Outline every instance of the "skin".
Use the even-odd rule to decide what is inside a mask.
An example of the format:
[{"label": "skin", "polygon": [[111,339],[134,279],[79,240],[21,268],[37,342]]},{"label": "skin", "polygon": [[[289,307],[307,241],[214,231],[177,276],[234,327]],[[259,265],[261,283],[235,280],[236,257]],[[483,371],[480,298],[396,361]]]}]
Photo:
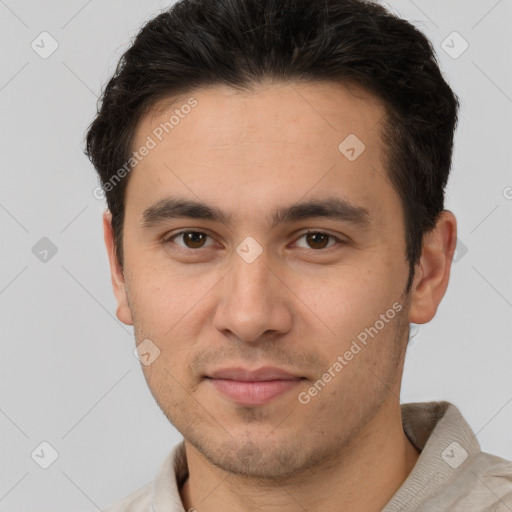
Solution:
[{"label": "skin", "polygon": [[[434,230],[426,236],[410,294],[404,294],[409,268],[405,256],[404,223],[400,200],[386,176],[380,125],[386,110],[373,95],[353,85],[321,82],[313,83],[277,83],[261,85],[252,92],[238,92],[226,87],[201,88],[175,102],[167,111],[148,114],[137,126],[133,148],[141,147],[153,130],[192,95],[199,103],[130,173],[125,196],[124,269],[120,268],[115,252],[109,211],[104,214],[104,229],[119,320],[134,327],[137,344],[148,338],[161,350],[159,357],[143,369],[150,390],[165,415],[184,437],[190,476],[180,491],[185,510],[193,507],[199,511],[340,511],[380,511],[406,479],[419,455],[402,430],[399,395],[410,322],[421,324],[431,321],[446,290],[456,242],[456,219],[450,211],[443,211]],[[221,395],[204,376],[215,369],[230,366],[256,367],[277,366],[305,378],[295,388],[260,406],[242,406]],[[365,229],[340,220],[317,217],[271,226],[268,216],[276,208],[307,199],[320,199],[337,196],[369,210],[374,221]],[[204,202],[234,215],[231,225],[209,220],[182,218],[166,220],[146,229],[141,225],[144,210],[170,195]],[[298,402],[298,393],[309,390],[364,329],[372,325],[398,301],[403,309],[306,404]],[[348,160],[337,147],[350,134],[355,134],[367,147],[355,161]],[[249,264],[235,250],[250,235],[263,249],[258,258]],[[209,235],[191,244],[182,236],[168,238],[186,228]],[[347,243],[306,237],[305,230],[325,232]]]}]

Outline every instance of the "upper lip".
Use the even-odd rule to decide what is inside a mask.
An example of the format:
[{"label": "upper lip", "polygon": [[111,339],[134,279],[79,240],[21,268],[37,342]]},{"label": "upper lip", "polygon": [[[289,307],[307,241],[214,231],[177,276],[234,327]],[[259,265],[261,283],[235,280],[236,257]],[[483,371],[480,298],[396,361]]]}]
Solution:
[{"label": "upper lip", "polygon": [[222,379],[242,381],[259,381],[282,380],[294,380],[302,377],[279,368],[266,366],[253,370],[245,369],[241,367],[236,367],[224,368],[216,370],[207,375],[207,377],[217,379]]}]

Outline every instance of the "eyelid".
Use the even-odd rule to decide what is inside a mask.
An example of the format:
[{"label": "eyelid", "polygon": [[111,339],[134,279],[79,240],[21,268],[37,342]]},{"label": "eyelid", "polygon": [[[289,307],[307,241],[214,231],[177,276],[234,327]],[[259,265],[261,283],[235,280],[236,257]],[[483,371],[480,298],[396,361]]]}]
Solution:
[{"label": "eyelid", "polygon": [[[176,238],[186,233],[195,233],[204,234],[211,239],[215,241],[215,238],[207,231],[203,229],[193,228],[187,228],[171,234],[166,234],[162,239],[163,244],[168,244],[172,242],[174,238]],[[204,246],[197,249],[188,248],[182,245],[176,244],[179,249],[184,251],[191,252],[198,252],[202,249],[204,249]]]},{"label": "eyelid", "polygon": [[339,246],[347,243],[349,241],[337,235],[331,233],[322,229],[312,229],[310,228],[305,231],[301,232],[295,236],[295,242],[304,236],[310,234],[322,234],[334,239],[336,243],[330,246],[323,249],[309,249],[312,251],[319,253],[323,252],[325,253],[335,249]]}]

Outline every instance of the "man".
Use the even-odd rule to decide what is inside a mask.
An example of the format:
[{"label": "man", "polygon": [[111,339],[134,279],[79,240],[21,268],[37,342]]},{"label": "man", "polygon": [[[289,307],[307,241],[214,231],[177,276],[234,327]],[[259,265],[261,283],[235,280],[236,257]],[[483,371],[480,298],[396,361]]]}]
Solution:
[{"label": "man", "polygon": [[280,511],[455,511],[512,510],[512,466],[508,461],[482,452],[471,429],[455,406],[444,401],[400,405],[400,387],[410,323],[424,324],[433,318],[446,290],[456,243],[456,218],[444,206],[444,190],[449,174],[458,101],[438,68],[430,43],[417,29],[376,4],[360,0],[183,0],[151,21],[138,34],[103,93],[101,107],[87,134],[87,153],[97,169],[108,204],[103,223],[119,320],[133,326],[146,381],[159,407],[185,439],[168,454],[154,482],[132,493],[108,511]]}]

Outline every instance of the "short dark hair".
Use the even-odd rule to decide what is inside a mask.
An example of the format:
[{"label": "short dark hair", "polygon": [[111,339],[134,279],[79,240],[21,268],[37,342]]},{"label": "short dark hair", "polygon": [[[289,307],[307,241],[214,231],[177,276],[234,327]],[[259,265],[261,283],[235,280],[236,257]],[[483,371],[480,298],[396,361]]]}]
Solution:
[{"label": "short dark hair", "polygon": [[[382,139],[386,148],[385,162],[388,178],[401,199],[405,226],[406,258],[410,266],[407,292],[412,284],[415,265],[420,259],[424,234],[432,230],[444,205],[444,190],[450,173],[454,133],[457,122],[458,98],[443,78],[431,43],[417,28],[374,2],[363,0],[181,0],[145,24],[122,57],[98,101],[98,113],[87,131],[85,152],[97,170],[103,187],[130,158],[136,125],[158,102],[205,86],[227,85],[240,90],[249,90],[266,81],[333,81],[357,83],[383,101],[387,114],[382,126]],[[126,178],[113,187],[105,188],[108,208],[111,212],[117,258],[123,267],[122,240]]]}]

